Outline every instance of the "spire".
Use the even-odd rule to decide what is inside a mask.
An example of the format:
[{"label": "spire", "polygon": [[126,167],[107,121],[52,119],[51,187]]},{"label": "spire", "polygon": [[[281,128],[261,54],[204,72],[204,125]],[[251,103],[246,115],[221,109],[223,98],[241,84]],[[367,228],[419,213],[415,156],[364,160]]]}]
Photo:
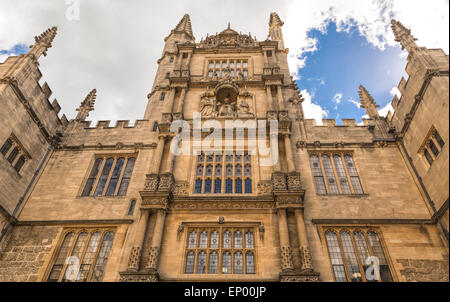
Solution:
[{"label": "spire", "polygon": [[194,39],[191,22],[190,18],[191,17],[187,14],[186,13],[177,25],[174,30],[176,32],[182,32],[186,34],[192,38],[193,39]]},{"label": "spire", "polygon": [[76,111],[78,111],[77,118],[76,116],[76,121],[84,121],[88,117],[90,112],[94,110],[94,106],[97,92],[94,88],[87,96],[80,106]]},{"label": "spire", "polygon": [[282,22],[279,16],[276,12],[272,12],[270,15],[270,19],[269,24],[270,27],[275,26],[282,27],[284,24],[284,22]]},{"label": "spire", "polygon": [[41,35],[35,37],[35,44],[31,46],[30,45],[31,50],[30,53],[34,54],[38,59],[42,54],[45,56],[48,49],[52,47],[52,43],[57,33],[57,27],[52,27],[43,32]]},{"label": "spire", "polygon": [[375,119],[379,117],[378,110],[376,109],[380,107],[377,105],[372,97],[368,91],[361,84],[359,87],[359,93],[361,108],[365,108],[368,115],[371,119]]},{"label": "spire", "polygon": [[395,37],[395,41],[400,43],[402,47],[402,49],[406,49],[409,52],[413,49],[417,48],[415,41],[418,41],[415,37],[411,35],[411,30],[405,27],[401,22],[392,19],[391,23],[391,27]]},{"label": "spire", "polygon": [[282,32],[282,27],[284,23],[280,18],[276,12],[272,12],[270,15],[269,26],[269,38],[274,41],[278,41],[279,43],[279,48],[284,49],[284,44]]}]

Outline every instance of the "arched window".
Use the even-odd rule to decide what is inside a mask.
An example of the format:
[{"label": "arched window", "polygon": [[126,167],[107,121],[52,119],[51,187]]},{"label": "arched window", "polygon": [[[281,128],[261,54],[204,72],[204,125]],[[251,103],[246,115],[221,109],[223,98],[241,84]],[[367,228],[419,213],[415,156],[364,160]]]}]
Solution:
[{"label": "arched window", "polygon": [[223,248],[231,248],[231,232],[229,231],[225,231],[223,235]]},{"label": "arched window", "polygon": [[346,231],[342,231],[340,235],[341,237],[342,245],[345,258],[347,262],[347,269],[348,267],[350,277],[352,282],[362,282],[362,276],[360,271],[359,266],[354,249],[350,233]]},{"label": "arched window", "polygon": [[19,173],[25,162],[25,156],[21,155],[17,161],[14,167],[15,170]]},{"label": "arched window", "polygon": [[208,156],[207,154],[206,160],[207,158],[207,162],[213,162],[214,157],[213,154],[209,154]]},{"label": "arched window", "polygon": [[197,165],[196,176],[203,176],[203,165],[199,165],[198,167]]},{"label": "arched window", "polygon": [[242,176],[242,166],[239,164],[238,163],[235,167],[235,175],[238,176]]},{"label": "arched window", "polygon": [[202,191],[202,179],[197,179],[195,183],[195,192],[193,193],[200,194]]},{"label": "arched window", "polygon": [[16,147],[15,146],[9,155],[7,159],[10,164],[12,164],[19,153],[19,149]]},{"label": "arched window", "polygon": [[233,174],[233,169],[232,165],[227,165],[226,168],[226,176],[232,176]]},{"label": "arched window", "polygon": [[325,194],[327,193],[321,168],[319,158],[317,155],[311,155],[310,160],[312,168],[315,183],[316,187],[317,194]]},{"label": "arched window", "polygon": [[119,189],[118,194],[118,196],[124,196],[126,195],[129,184],[136,160],[136,159],[132,157],[128,159]]},{"label": "arched window", "polygon": [[130,204],[128,212],[128,216],[132,216],[134,213],[135,206],[136,204],[136,200],[132,200]]},{"label": "arched window", "polygon": [[341,156],[337,155],[334,155],[333,157],[336,170],[339,181],[341,188],[343,194],[351,194],[351,190],[349,184],[347,180],[347,176],[345,170],[342,160]]},{"label": "arched window", "polygon": [[250,163],[251,161],[251,156],[249,154],[245,154],[244,156],[244,160],[246,163]]},{"label": "arched window", "polygon": [[392,282],[392,276],[390,272],[389,266],[384,253],[379,237],[377,233],[372,231],[368,231],[370,232],[367,232],[367,236],[369,243],[374,255],[373,256],[377,257],[379,261],[379,270],[381,281],[386,282]]},{"label": "arched window", "polygon": [[226,162],[233,162],[233,155],[231,154],[227,154],[226,157]]},{"label": "arched window", "polygon": [[63,277],[63,281],[69,281],[76,280],[77,275],[71,275],[75,273],[75,271],[72,271],[72,274],[69,273],[69,269],[75,262],[74,258],[78,260],[81,259],[82,253],[84,249],[86,242],[88,238],[88,234],[87,232],[83,232],[78,235],[74,248],[73,246],[73,248],[68,262]]},{"label": "arched window", "polygon": [[191,252],[188,252],[186,258],[186,262],[185,273],[187,274],[191,274],[194,272],[195,254],[193,251],[189,251]]},{"label": "arched window", "polygon": [[246,274],[253,274],[255,273],[255,269],[254,256],[253,252],[250,251],[246,253]]},{"label": "arched window", "polygon": [[114,170],[112,175],[106,192],[106,196],[114,196],[115,191],[121,174],[123,165],[125,160],[124,158],[119,158],[116,162]]},{"label": "arched window", "polygon": [[358,174],[358,173],[354,164],[352,156],[348,155],[347,154],[344,158],[346,163],[347,169],[349,173],[352,185],[353,185],[354,193],[357,194],[362,194],[364,193],[362,188]]},{"label": "arched window", "polygon": [[214,193],[221,193],[221,188],[222,184],[221,179],[217,178],[215,181],[214,188]]},{"label": "arched window", "polygon": [[212,189],[212,180],[210,179],[206,179],[205,182],[205,186],[204,193],[211,193]]},{"label": "arched window", "polygon": [[206,231],[204,231],[200,233],[199,248],[207,248],[208,240],[208,232]]},{"label": "arched window", "polygon": [[238,154],[236,154],[235,159],[236,162],[241,162],[242,160],[242,155]]},{"label": "arched window", "polygon": [[92,276],[91,281],[95,282],[99,282],[102,280],[103,274],[108,258],[110,250],[111,249],[114,237],[114,233],[112,232],[108,232],[104,235],[103,240],[94,269],[93,275]]},{"label": "arched window", "polygon": [[243,256],[241,252],[236,252],[234,255],[234,274],[243,274]]},{"label": "arched window", "polygon": [[222,166],[220,165],[216,165],[215,168],[215,175],[217,176],[221,176],[222,174]]},{"label": "arched window", "polygon": [[197,270],[197,274],[205,274],[206,272],[206,253],[203,251],[201,251],[198,256]]},{"label": "arched window", "polygon": [[100,232],[96,232],[91,235],[83,260],[83,261],[80,266],[78,276],[76,280],[81,282],[85,282],[86,281],[92,264],[95,256],[101,235],[101,233]]},{"label": "arched window", "polygon": [[329,156],[327,155],[323,155],[322,158],[322,162],[324,167],[326,178],[327,178],[328,186],[331,195],[332,194],[337,194],[339,193],[334,173],[331,161]]},{"label": "arched window", "polygon": [[83,191],[82,196],[89,196],[92,190],[94,182],[97,177],[101,165],[103,160],[102,158],[99,158],[95,160],[94,164],[88,179],[86,183]]},{"label": "arched window", "polygon": [[0,150],[0,153],[5,156],[12,146],[13,143],[11,139],[8,138],[3,145]]},{"label": "arched window", "polygon": [[222,157],[223,159],[222,155],[218,154],[216,154],[216,162],[222,162]]},{"label": "arched window", "polygon": [[188,248],[196,248],[197,242],[197,233],[194,231],[193,231],[189,234],[188,243]]},{"label": "arched window", "polygon": [[246,176],[251,176],[252,174],[251,165],[245,165],[244,174]]},{"label": "arched window", "polygon": [[210,248],[218,248],[219,246],[219,233],[217,231],[213,231],[212,233],[211,231]]},{"label": "arched window", "polygon": [[207,165],[206,167],[206,171],[205,176],[212,176],[213,170],[213,169],[212,165]]},{"label": "arched window", "polygon": [[199,163],[203,163],[204,161],[204,156],[205,155],[202,154],[198,155],[197,160]]},{"label": "arched window", "polygon": [[355,231],[354,233],[354,237],[360,259],[360,263],[361,263],[363,267],[363,271],[366,272],[368,267],[371,265],[367,264],[366,261],[370,254],[368,248],[364,235],[361,231]]},{"label": "arched window", "polygon": [[247,232],[246,232],[245,236],[246,248],[254,248],[254,239],[253,232],[249,231]]},{"label": "arched window", "polygon": [[235,231],[234,236],[234,248],[242,248],[242,232],[240,231]]},{"label": "arched window", "polygon": [[167,74],[166,72],[165,79],[169,79],[170,77],[170,73],[168,72]]},{"label": "arched window", "polygon": [[227,193],[231,194],[233,192],[232,189],[233,184],[231,183],[233,182],[232,179],[227,179],[225,185],[226,185],[225,189],[225,193]]},{"label": "arched window", "polygon": [[156,132],[158,128],[158,123],[156,122],[154,122],[153,128],[153,132]]},{"label": "arched window", "polygon": [[235,193],[240,194],[242,193],[242,180],[240,179],[236,179],[235,182]]},{"label": "arched window", "polygon": [[347,282],[347,278],[343,261],[336,233],[328,231],[325,235],[332,266],[336,281],[339,282]]},{"label": "arched window", "polygon": [[231,254],[228,252],[224,252],[222,256],[222,273],[225,274],[231,274]]},{"label": "arched window", "polygon": [[218,272],[218,256],[217,252],[214,251],[210,253],[209,258],[209,266],[208,273],[211,274],[217,274]]},{"label": "arched window", "polygon": [[164,92],[162,92],[160,96],[160,101],[164,101],[165,99],[166,93]]},{"label": "arched window", "polygon": [[65,262],[68,256],[69,250],[72,245],[72,242],[74,237],[74,233],[71,232],[66,234],[59,250],[56,256],[56,258],[51,270],[51,271],[47,280],[49,282],[56,282],[58,281],[61,274],[61,272],[65,264]]},{"label": "arched window", "polygon": [[94,194],[94,196],[101,196],[104,190],[105,185],[111,170],[114,160],[113,158],[109,158],[105,163],[105,164],[101,173],[100,178],[95,191]]},{"label": "arched window", "polygon": [[252,180],[250,179],[246,179],[245,182],[245,193],[247,194],[251,194],[252,192]]}]

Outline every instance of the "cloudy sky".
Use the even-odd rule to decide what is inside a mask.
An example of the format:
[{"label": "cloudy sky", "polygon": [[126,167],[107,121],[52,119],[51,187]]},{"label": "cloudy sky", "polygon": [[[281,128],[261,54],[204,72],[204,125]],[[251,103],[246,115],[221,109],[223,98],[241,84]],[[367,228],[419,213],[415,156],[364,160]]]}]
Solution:
[{"label": "cloudy sky", "polygon": [[52,99],[57,98],[69,120],[75,116],[75,110],[90,90],[97,87],[96,111],[91,114],[90,120],[141,119],[144,111],[163,46],[164,39],[186,12],[190,14],[195,37],[198,41],[208,33],[213,34],[224,29],[229,21],[234,29],[246,33],[250,32],[260,40],[267,39],[269,13],[276,10],[285,23],[283,28],[286,47],[290,48],[289,61],[290,69],[305,97],[304,107],[307,118],[355,118],[360,121],[365,112],[357,106],[357,91],[359,84],[363,84],[379,103],[381,112],[386,114],[398,83],[406,63],[406,55],[395,42],[389,26],[392,18],[397,19],[411,29],[420,46],[431,48],[442,48],[448,55],[449,49],[449,0],[322,0],[318,1],[272,0],[245,1],[239,0],[173,0],[155,1],[131,0],[0,0],[0,63],[8,56],[26,52],[36,36],[49,27],[58,25],[58,34],[47,57],[41,59],[42,82],[47,81],[53,92]]}]

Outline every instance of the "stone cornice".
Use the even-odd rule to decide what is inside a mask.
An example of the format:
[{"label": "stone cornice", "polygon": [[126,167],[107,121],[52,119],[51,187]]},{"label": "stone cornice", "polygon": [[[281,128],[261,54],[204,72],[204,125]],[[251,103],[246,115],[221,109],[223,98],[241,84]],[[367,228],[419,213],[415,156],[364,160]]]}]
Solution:
[{"label": "stone cornice", "polygon": [[16,224],[19,226],[25,226],[46,225],[87,225],[110,224],[131,224],[135,221],[132,219],[101,219],[99,220],[48,220],[26,221],[20,221]]},{"label": "stone cornice", "polygon": [[347,225],[360,224],[366,225],[375,224],[375,225],[382,224],[434,224],[433,219],[414,219],[392,218],[383,218],[363,219],[365,218],[357,219],[350,219],[342,218],[344,219],[334,218],[325,218],[323,219],[311,219],[312,223],[320,225],[325,224],[342,225],[349,224]]},{"label": "stone cornice", "polygon": [[61,151],[71,151],[94,150],[111,150],[134,149],[136,150],[141,149],[154,149],[157,147],[156,143],[148,144],[139,143],[131,144],[124,144],[119,142],[119,143],[112,145],[105,145],[101,144],[91,145],[83,145],[85,144],[77,145],[65,145],[65,144],[57,146],[55,149]]}]

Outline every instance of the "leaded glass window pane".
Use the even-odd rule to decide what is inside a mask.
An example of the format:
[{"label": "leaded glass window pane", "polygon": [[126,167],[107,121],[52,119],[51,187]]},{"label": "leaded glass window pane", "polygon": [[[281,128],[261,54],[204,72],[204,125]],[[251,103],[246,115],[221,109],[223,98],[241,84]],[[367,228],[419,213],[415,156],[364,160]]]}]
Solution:
[{"label": "leaded glass window pane", "polygon": [[233,169],[232,165],[227,165],[226,168],[226,176],[232,176],[233,174]]},{"label": "leaded glass window pane", "polygon": [[252,180],[250,179],[246,179],[245,182],[245,193],[250,194],[252,193]]},{"label": "leaded glass window pane", "polygon": [[217,179],[215,180],[214,189],[214,193],[221,193],[221,185],[222,187],[221,179]]},{"label": "leaded glass window pane", "polygon": [[215,252],[210,253],[209,258],[209,266],[208,273],[211,274],[217,274],[218,272],[218,256],[217,252],[213,251]]},{"label": "leaded glass window pane", "polygon": [[234,255],[234,274],[242,274],[243,272],[243,256],[241,252],[236,252]]},{"label": "leaded glass window pane", "polygon": [[16,147],[15,146],[9,155],[7,159],[10,164],[12,164],[19,153],[19,149]]},{"label": "leaded glass window pane", "polygon": [[322,162],[324,167],[325,173],[327,179],[328,185],[329,191],[330,189],[330,194],[337,194],[339,193],[332,165],[330,158],[328,155],[323,155],[322,158]]},{"label": "leaded glass window pane", "polygon": [[23,166],[25,162],[25,156],[21,155],[14,166],[14,168],[17,172],[21,172],[20,171]]},{"label": "leaded glass window pane", "polygon": [[214,156],[212,154],[208,154],[210,155],[207,155],[206,160],[207,158],[207,162],[213,162],[213,160]]},{"label": "leaded glass window pane", "polygon": [[202,251],[201,251],[198,256],[197,269],[197,274],[205,274],[206,272],[206,253]]},{"label": "leaded glass window pane", "polygon": [[82,262],[80,268],[77,280],[79,282],[84,282],[86,281],[94,259],[97,249],[101,235],[101,233],[100,232],[96,232],[91,235],[91,236]]},{"label": "leaded glass window pane", "polygon": [[235,184],[235,193],[240,194],[242,193],[242,180],[240,179],[236,179]]},{"label": "leaded glass window pane", "polygon": [[430,139],[428,144],[431,150],[435,157],[437,157],[439,153],[439,151],[433,140]]},{"label": "leaded glass window pane", "polygon": [[200,165],[198,167],[197,165],[196,176],[203,176],[203,167],[204,166]]},{"label": "leaded glass window pane", "polygon": [[246,232],[245,236],[246,248],[254,248],[254,239],[253,232],[249,231],[247,232]]},{"label": "leaded glass window pane", "polygon": [[232,162],[233,160],[233,155],[231,154],[227,154],[226,157],[226,162]]},{"label": "leaded glass window pane", "polygon": [[337,155],[333,156],[336,169],[337,175],[339,179],[340,186],[343,194],[351,194],[351,190],[348,182],[347,177],[341,156]]},{"label": "leaded glass window pane", "polygon": [[186,258],[186,262],[185,273],[188,274],[192,274],[194,272],[195,254],[194,252],[190,251],[189,253],[188,251]]},{"label": "leaded glass window pane", "polygon": [[246,273],[249,274],[253,274],[255,273],[255,269],[254,256],[253,252],[247,252],[246,255]]},{"label": "leaded glass window pane", "polygon": [[250,165],[246,165],[245,168],[245,176],[251,176],[252,174],[251,167]]},{"label": "leaded glass window pane", "polygon": [[216,155],[216,162],[222,162],[222,155]]},{"label": "leaded glass window pane", "polygon": [[223,235],[223,248],[231,248],[231,232],[229,231],[225,231]]},{"label": "leaded glass window pane", "polygon": [[205,175],[208,176],[212,176],[213,170],[213,169],[212,165],[208,165],[206,168],[206,172]]},{"label": "leaded glass window pane", "polygon": [[9,139],[7,139],[3,145],[0,150],[0,153],[4,155],[5,156],[12,146],[13,142]]},{"label": "leaded glass window pane", "polygon": [[325,234],[329,253],[334,274],[337,282],[348,282],[347,277],[345,271],[344,264],[341,253],[338,241],[337,235],[333,232],[328,232]]},{"label": "leaded glass window pane", "polygon": [[310,158],[311,165],[315,183],[316,187],[316,190],[317,194],[325,194],[327,193],[325,185],[321,167],[320,164],[319,157],[313,154]]},{"label": "leaded glass window pane", "polygon": [[208,238],[208,232],[206,231],[204,231],[200,233],[199,249],[200,248],[207,248]]},{"label": "leaded glass window pane", "polygon": [[219,246],[219,233],[217,231],[213,231],[211,234],[210,244],[210,248],[218,248]]},{"label": "leaded glass window pane", "polygon": [[99,171],[103,160],[102,158],[98,158],[95,162],[85,186],[84,190],[83,191],[82,196],[89,196],[92,190],[94,182],[97,177]]},{"label": "leaded glass window pane", "polygon": [[212,189],[212,180],[210,179],[206,179],[205,182],[205,188],[204,193],[209,194],[207,193],[211,193]]},{"label": "leaded glass window pane", "polygon": [[241,176],[242,174],[242,166],[238,164],[238,165],[235,166],[235,175],[238,176],[238,175]]},{"label": "leaded glass window pane", "polygon": [[124,158],[119,158],[116,162],[116,164],[112,175],[106,192],[106,196],[113,196],[115,192],[120,175],[121,175],[122,169],[124,162]]},{"label": "leaded glass window pane", "polygon": [[232,179],[227,179],[226,182],[226,188],[225,193],[232,193],[232,183],[233,183]]},{"label": "leaded glass window pane", "polygon": [[189,234],[188,243],[188,248],[196,248],[197,242],[197,233],[194,231],[193,231]]},{"label": "leaded glass window pane", "polygon": [[242,160],[242,155],[237,154],[235,157],[235,161],[237,162],[241,162]]},{"label": "leaded glass window pane", "polygon": [[114,237],[114,233],[112,232],[108,232],[104,235],[102,244],[98,255],[91,281],[95,282],[99,282],[102,281],[104,271],[109,255],[110,249],[111,249]]},{"label": "leaded glass window pane", "polygon": [[362,282],[362,278],[358,263],[354,249],[350,233],[346,231],[342,232],[341,233],[341,240],[345,257],[347,263],[347,267],[352,282]]},{"label": "leaded glass window pane", "polygon": [[71,232],[66,234],[56,257],[55,261],[48,278],[47,281],[50,282],[57,282],[59,279],[62,270],[68,255],[70,247],[71,247],[74,236],[74,233]]},{"label": "leaded glass window pane", "polygon": [[127,161],[127,162],[124,173],[122,179],[119,189],[118,194],[118,196],[124,196],[126,195],[129,184],[136,160],[135,158],[129,158]]},{"label": "leaded glass window pane", "polygon": [[251,162],[251,156],[249,154],[245,154],[244,159],[245,162]]},{"label": "leaded glass window pane", "polygon": [[381,244],[378,234],[374,232],[368,232],[367,235],[371,249],[372,249],[374,256],[378,258],[380,267],[380,273],[381,281],[386,282],[393,282],[392,278],[386,258],[382,247]]},{"label": "leaded glass window pane", "polygon": [[424,149],[424,154],[430,166],[431,166],[434,160],[433,159],[427,149]]},{"label": "leaded glass window pane", "polygon": [[231,274],[231,254],[228,252],[224,252],[222,256],[222,273],[225,274]]},{"label": "leaded glass window pane", "polygon": [[204,156],[205,155],[202,154],[198,155],[197,160],[199,163],[203,163],[204,161]]},{"label": "leaded glass window pane", "polygon": [[195,192],[196,194],[200,194],[202,191],[202,181],[201,179],[197,179],[195,183]]},{"label": "leaded glass window pane", "polygon": [[215,168],[215,175],[217,176],[221,176],[222,174],[222,166],[220,165],[216,165]]},{"label": "leaded glass window pane", "polygon": [[234,248],[242,248],[242,232],[240,231],[236,231],[234,234]]},{"label": "leaded glass window pane", "polygon": [[359,231],[355,231],[357,232],[354,232],[354,237],[361,264],[362,264],[364,271],[365,272],[369,266],[369,265],[366,264],[366,260],[367,260],[370,254],[369,253],[368,247],[363,233]]},{"label": "leaded glass window pane", "polygon": [[355,194],[362,194],[364,193],[362,188],[358,174],[358,173],[354,164],[352,156],[348,155],[346,155],[344,159],[346,163],[347,169],[348,170]]},{"label": "leaded glass window pane", "polygon": [[433,135],[436,140],[441,148],[445,145],[445,142],[444,141],[438,132],[438,131],[435,130],[433,133]]},{"label": "leaded glass window pane", "polygon": [[76,265],[77,264],[75,259],[80,259],[88,236],[88,232],[83,232],[78,235],[77,240],[71,254],[71,256],[67,264],[66,270],[63,277],[63,281],[71,281],[76,280],[77,275],[73,275],[77,272],[73,270],[68,271],[71,266],[75,264]]}]

